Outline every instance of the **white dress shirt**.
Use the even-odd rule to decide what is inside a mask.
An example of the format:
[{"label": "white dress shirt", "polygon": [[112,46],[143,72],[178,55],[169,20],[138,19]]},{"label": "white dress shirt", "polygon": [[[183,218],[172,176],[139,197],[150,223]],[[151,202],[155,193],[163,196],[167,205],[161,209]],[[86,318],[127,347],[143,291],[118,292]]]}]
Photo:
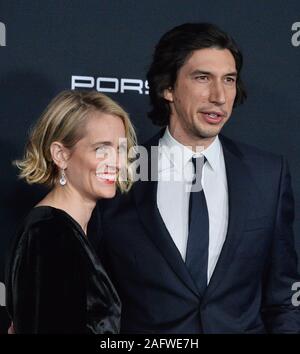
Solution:
[{"label": "white dress shirt", "polygon": [[167,128],[159,143],[158,174],[157,203],[158,208],[165,225],[185,262],[188,234],[188,227],[189,197],[191,185],[190,181],[193,179],[194,171],[191,159],[193,157],[198,157],[202,154],[206,157],[206,161],[203,167],[202,178],[202,185],[206,199],[208,209],[209,221],[209,248],[208,271],[207,278],[209,282],[214,270],[226,237],[228,222],[228,195],[227,182],[224,158],[222,147],[218,135],[210,146],[206,149],[200,152],[195,153],[192,149],[183,145],[174,139]]}]

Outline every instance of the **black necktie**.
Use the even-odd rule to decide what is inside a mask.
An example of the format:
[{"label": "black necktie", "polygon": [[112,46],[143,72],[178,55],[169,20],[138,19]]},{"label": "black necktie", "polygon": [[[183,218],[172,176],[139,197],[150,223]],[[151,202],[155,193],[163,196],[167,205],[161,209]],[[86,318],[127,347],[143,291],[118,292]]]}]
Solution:
[{"label": "black necktie", "polygon": [[189,230],[187,246],[186,260],[186,264],[193,279],[201,295],[203,295],[207,285],[208,250],[209,242],[209,224],[208,211],[205,196],[201,184],[201,179],[203,166],[206,160],[203,156],[198,158],[192,158],[195,174],[194,183],[190,192],[189,209]]}]

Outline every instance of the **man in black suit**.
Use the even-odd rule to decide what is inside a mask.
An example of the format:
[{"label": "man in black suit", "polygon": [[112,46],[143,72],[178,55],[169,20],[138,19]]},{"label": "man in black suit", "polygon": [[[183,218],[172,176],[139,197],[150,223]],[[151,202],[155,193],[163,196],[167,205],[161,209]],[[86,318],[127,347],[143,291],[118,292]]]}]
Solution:
[{"label": "man in black suit", "polygon": [[[147,76],[152,109],[149,116],[154,123],[165,128],[145,146],[150,154],[151,145],[158,147],[158,153],[149,166],[155,178],[149,181],[139,180],[127,195],[118,195],[115,199],[101,202],[101,256],[122,300],[122,332],[145,333],[285,333],[300,332],[300,310],[292,305],[292,284],[299,280],[293,234],[294,205],[288,166],[283,158],[226,138],[219,133],[230,117],[233,107],[243,102],[246,96],[241,79],[242,55],[232,38],[212,24],[184,24],[169,31],[159,41]],[[201,184],[193,191],[193,178]]]}]

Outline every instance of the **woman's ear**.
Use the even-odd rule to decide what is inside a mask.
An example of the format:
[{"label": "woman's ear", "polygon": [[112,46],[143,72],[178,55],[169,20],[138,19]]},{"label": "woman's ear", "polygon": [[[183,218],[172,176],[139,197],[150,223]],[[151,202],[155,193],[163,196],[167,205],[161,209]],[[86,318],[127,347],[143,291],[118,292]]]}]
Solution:
[{"label": "woman's ear", "polygon": [[166,89],[164,89],[163,94],[164,99],[165,99],[170,102],[173,102],[173,91],[171,87],[170,87]]},{"label": "woman's ear", "polygon": [[62,143],[56,141],[51,144],[50,149],[51,155],[54,163],[61,169],[66,169],[67,167],[67,162],[69,157],[69,153],[68,149],[64,147]]}]

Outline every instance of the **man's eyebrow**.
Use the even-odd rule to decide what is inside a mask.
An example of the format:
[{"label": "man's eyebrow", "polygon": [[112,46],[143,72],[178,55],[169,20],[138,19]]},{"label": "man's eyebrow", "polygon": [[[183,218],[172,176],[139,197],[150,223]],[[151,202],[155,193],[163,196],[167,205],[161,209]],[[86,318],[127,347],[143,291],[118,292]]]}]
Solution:
[{"label": "man's eyebrow", "polygon": [[238,75],[236,71],[232,72],[230,72],[224,75],[225,76],[233,76],[237,77],[237,75]]},{"label": "man's eyebrow", "polygon": [[191,73],[191,76],[202,74],[210,75],[211,73],[212,72],[197,69],[195,70]]},{"label": "man's eyebrow", "polygon": [[[214,75],[211,72],[203,70],[202,70],[197,69],[193,71],[190,75],[192,76],[204,74],[205,75]],[[237,76],[237,72],[235,71],[227,73],[223,76]]]}]

